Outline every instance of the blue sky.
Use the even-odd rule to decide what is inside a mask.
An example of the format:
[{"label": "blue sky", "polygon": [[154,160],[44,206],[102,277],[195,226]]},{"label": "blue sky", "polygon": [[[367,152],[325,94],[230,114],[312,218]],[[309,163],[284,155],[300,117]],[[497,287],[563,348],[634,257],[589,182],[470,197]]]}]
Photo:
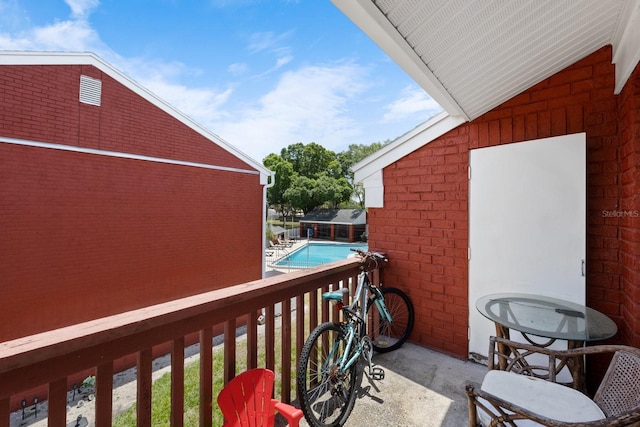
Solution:
[{"label": "blue sky", "polygon": [[442,109],[328,0],[0,0],[0,50],[35,50],[93,52],[122,72],[257,161],[291,144],[315,142],[335,152],[345,151],[349,144],[364,144],[395,139]]}]

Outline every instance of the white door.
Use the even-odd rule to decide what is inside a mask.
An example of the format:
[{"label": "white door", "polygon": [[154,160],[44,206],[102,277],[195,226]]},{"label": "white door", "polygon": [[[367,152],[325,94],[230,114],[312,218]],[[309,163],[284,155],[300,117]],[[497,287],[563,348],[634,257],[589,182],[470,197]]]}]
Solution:
[{"label": "white door", "polygon": [[475,306],[477,299],[486,294],[511,292],[539,294],[585,304],[585,279],[584,275],[586,216],[586,174],[585,133],[543,139],[472,150],[470,154],[469,209],[469,354],[487,356],[489,335],[495,335],[495,325],[479,313]]}]

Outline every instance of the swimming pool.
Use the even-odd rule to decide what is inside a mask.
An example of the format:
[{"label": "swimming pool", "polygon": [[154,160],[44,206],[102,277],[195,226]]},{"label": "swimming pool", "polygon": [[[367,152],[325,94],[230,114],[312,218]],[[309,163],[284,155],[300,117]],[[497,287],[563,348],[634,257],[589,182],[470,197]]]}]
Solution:
[{"label": "swimming pool", "polygon": [[347,258],[349,255],[354,253],[350,249],[356,249],[367,250],[368,245],[360,243],[356,244],[340,243],[320,243],[314,242],[308,244],[279,260],[274,265],[280,267],[303,268],[309,268]]}]

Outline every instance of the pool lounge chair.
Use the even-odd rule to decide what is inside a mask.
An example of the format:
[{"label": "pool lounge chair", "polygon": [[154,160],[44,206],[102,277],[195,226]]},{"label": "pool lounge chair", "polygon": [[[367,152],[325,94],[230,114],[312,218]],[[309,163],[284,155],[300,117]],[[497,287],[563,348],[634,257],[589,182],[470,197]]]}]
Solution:
[{"label": "pool lounge chair", "polygon": [[286,248],[286,246],[281,245],[272,241],[269,241],[268,244],[269,244],[269,248],[267,249],[278,251],[282,250],[286,253],[287,253]]},{"label": "pool lounge chair", "polygon": [[278,238],[277,240],[278,244],[282,246],[287,248],[291,248],[293,246],[294,242],[290,241],[284,241]]}]

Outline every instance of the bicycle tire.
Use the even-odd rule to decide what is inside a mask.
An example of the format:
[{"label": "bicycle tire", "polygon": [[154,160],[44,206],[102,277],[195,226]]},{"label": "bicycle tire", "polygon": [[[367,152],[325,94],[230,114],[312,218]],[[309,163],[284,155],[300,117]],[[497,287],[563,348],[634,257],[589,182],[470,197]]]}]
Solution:
[{"label": "bicycle tire", "polygon": [[338,323],[327,322],[319,325],[313,330],[302,348],[298,365],[297,380],[297,393],[301,408],[309,425],[316,427],[334,427],[341,426],[345,423],[351,412],[355,403],[356,391],[360,384],[362,370],[357,362],[344,374],[337,370],[335,361],[342,355],[346,345],[344,328]]},{"label": "bicycle tire", "polygon": [[385,305],[392,318],[391,324],[380,317],[377,309],[372,311],[370,307],[375,306],[375,302],[371,299],[367,302],[368,324],[368,329],[369,335],[372,340],[374,350],[380,353],[390,352],[399,348],[405,343],[409,336],[413,327],[414,321],[414,308],[407,294],[399,289],[395,288],[384,287],[379,289],[383,296]]}]

